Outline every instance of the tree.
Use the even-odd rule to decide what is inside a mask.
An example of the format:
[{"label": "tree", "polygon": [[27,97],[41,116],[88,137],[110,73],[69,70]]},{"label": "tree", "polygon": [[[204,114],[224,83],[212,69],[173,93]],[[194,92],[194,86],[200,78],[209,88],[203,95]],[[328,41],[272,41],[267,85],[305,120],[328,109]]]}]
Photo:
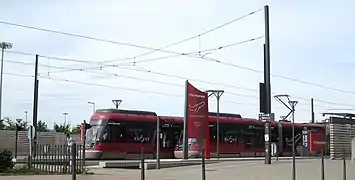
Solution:
[{"label": "tree", "polygon": [[72,128],[71,134],[80,134],[81,132],[81,125],[77,125],[77,126]]},{"label": "tree", "polygon": [[55,132],[61,132],[67,135],[71,134],[70,133],[70,124],[56,124],[55,122],[54,127]]},{"label": "tree", "polygon": [[39,120],[37,124],[37,129],[36,127],[37,132],[45,132],[49,131],[49,130],[45,122],[40,120]]},{"label": "tree", "polygon": [[8,130],[14,130],[12,131],[16,130],[16,124],[17,126],[17,130],[20,131],[26,130],[28,126],[28,123],[24,121],[21,119],[17,119],[14,121],[10,119],[12,118],[6,117],[4,119],[5,124],[5,128],[3,129]]},{"label": "tree", "polygon": [[5,124],[3,119],[0,119],[0,130],[4,130],[6,125]]}]

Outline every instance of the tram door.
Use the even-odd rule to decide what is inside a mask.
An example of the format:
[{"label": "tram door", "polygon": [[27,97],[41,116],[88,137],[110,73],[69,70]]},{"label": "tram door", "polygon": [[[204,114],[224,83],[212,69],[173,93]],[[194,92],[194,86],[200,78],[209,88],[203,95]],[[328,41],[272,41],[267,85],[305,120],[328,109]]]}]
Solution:
[{"label": "tram door", "polygon": [[172,123],[168,123],[163,121],[161,123],[160,136],[159,134],[160,142],[160,148],[174,148],[174,130],[173,132],[174,127]]}]

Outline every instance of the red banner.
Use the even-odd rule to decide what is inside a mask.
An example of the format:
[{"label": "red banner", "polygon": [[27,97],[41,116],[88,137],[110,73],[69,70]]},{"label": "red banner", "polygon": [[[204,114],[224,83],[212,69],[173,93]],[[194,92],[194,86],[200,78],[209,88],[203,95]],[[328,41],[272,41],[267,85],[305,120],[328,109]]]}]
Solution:
[{"label": "red banner", "polygon": [[82,145],[84,142],[84,138],[85,134],[84,129],[84,123],[81,123],[80,126],[80,138]]},{"label": "red banner", "polygon": [[325,144],[324,137],[324,132],[320,131],[311,131],[310,134],[310,151],[313,152],[319,152],[323,150],[326,143]]},{"label": "red banner", "polygon": [[209,158],[210,154],[209,149],[209,132],[208,109],[208,94],[205,92],[199,90],[193,86],[189,83],[187,83],[188,97],[187,102],[188,100],[188,111],[187,115],[188,131],[188,138],[194,141],[194,143],[200,147],[196,147],[196,150],[201,150],[201,147],[205,146],[206,156],[206,158]]}]

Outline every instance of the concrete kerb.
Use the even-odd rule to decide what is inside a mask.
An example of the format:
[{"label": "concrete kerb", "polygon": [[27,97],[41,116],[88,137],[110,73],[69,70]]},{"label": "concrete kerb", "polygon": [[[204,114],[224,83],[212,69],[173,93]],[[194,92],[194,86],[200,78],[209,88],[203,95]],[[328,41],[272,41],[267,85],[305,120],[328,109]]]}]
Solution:
[{"label": "concrete kerb", "polygon": [[[177,167],[188,166],[199,165],[203,162],[202,161],[201,159],[190,159],[186,160],[178,159],[161,159],[160,162],[160,168],[168,168]],[[140,169],[142,166],[139,160],[133,161],[135,160],[131,160],[129,161],[107,161],[99,162],[99,167],[102,168],[127,168]],[[260,158],[232,158],[210,159],[206,159],[206,164],[210,164],[215,163],[233,161],[259,161],[264,160],[264,156]],[[156,160],[148,159],[147,158],[144,165],[146,170],[152,169],[156,169]],[[317,159],[320,157],[296,157],[296,159]],[[279,157],[279,160],[290,160],[293,158],[291,157]],[[274,162],[277,158],[273,158]]]}]

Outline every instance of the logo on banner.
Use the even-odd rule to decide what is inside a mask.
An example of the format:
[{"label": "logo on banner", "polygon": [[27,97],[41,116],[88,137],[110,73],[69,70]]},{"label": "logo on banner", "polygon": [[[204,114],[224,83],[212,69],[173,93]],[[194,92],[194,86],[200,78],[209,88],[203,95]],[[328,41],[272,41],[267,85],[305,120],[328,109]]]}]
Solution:
[{"label": "logo on banner", "polygon": [[207,104],[203,101],[194,105],[190,105],[189,103],[189,111],[197,113],[198,112]]}]

